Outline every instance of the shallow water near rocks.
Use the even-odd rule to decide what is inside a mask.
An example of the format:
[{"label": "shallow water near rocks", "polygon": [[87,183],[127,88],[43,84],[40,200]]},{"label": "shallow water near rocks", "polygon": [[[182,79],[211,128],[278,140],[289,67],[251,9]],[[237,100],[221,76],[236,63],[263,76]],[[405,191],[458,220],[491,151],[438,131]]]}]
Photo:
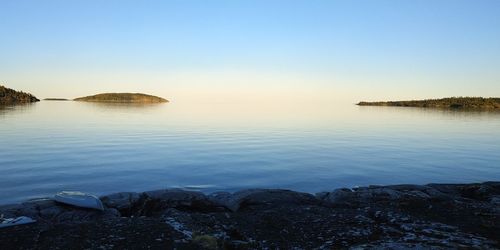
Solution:
[{"label": "shallow water near rocks", "polygon": [[245,188],[283,188],[309,192],[317,192],[335,188],[374,184],[479,182],[500,179],[500,113],[389,107],[360,107],[350,104],[294,104],[267,106],[251,104],[199,104],[173,103],[150,105],[140,105],[42,101],[34,104],[0,108],[0,204],[17,202],[36,197],[50,196],[60,190],[76,190],[98,194],[105,194],[121,191],[140,191],[176,187],[206,192],[239,190]]}]

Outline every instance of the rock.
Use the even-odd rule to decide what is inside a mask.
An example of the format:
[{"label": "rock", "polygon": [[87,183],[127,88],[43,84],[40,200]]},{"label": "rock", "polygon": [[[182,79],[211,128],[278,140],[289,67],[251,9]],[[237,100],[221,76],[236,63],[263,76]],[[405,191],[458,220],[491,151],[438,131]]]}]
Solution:
[{"label": "rock", "polygon": [[45,219],[52,219],[56,217],[60,214],[64,212],[64,211],[65,210],[58,206],[51,206],[53,207],[48,207],[44,208],[39,211],[39,216]]},{"label": "rock", "polygon": [[202,210],[211,210],[216,209],[213,203],[201,192],[188,191],[180,189],[163,189],[161,190],[148,191],[140,194],[132,192],[122,192],[104,196],[100,198],[105,206],[112,208],[116,208],[123,216],[139,216],[143,215],[150,216],[154,213],[159,212],[165,209],[170,208]]},{"label": "rock", "polygon": [[487,185],[491,187],[496,190],[495,192],[496,194],[500,194],[500,182],[495,182],[489,181],[491,182],[485,182],[481,184],[486,185]]},{"label": "rock", "polygon": [[[215,211],[221,209],[208,199],[203,193],[199,192],[182,190],[183,189],[163,189],[161,190],[157,190],[145,192],[134,198],[129,210],[120,210],[121,214],[127,216],[150,216],[154,214],[159,213],[169,208],[174,208],[182,210],[205,211]],[[109,197],[103,197],[107,204],[113,205],[112,201],[116,199],[120,204],[127,204],[127,195],[115,195],[113,199]]]},{"label": "rock", "polygon": [[369,202],[374,200],[381,201],[390,201],[400,199],[403,195],[403,193],[388,187],[371,186],[369,187],[361,187],[353,189],[353,190],[345,188],[337,189],[324,195],[322,201],[328,204],[335,205],[352,205],[356,204],[356,205],[369,203]]},{"label": "rock", "polygon": [[210,201],[216,204],[227,208],[232,211],[236,211],[239,207],[239,203],[237,199],[233,199],[233,194],[232,194],[228,192],[217,192],[209,195],[208,198]]},{"label": "rock", "polygon": [[500,195],[500,182],[487,182],[479,184],[480,183],[468,184],[431,184],[425,185],[435,189],[442,193],[446,194],[448,197],[452,197],[456,200],[463,199],[472,199],[481,201],[485,201],[489,200],[492,196],[496,195]]},{"label": "rock", "polygon": [[288,190],[272,189],[249,189],[237,192],[233,194],[225,193],[217,193],[211,196],[211,200],[233,211],[237,211],[244,207],[259,205],[276,205],[293,204],[297,205],[306,204],[317,204],[320,202],[313,195],[305,193],[301,193]]},{"label": "rock", "polygon": [[100,199],[105,206],[111,208],[115,208],[121,211],[122,210],[126,210],[131,208],[140,198],[140,197],[139,193],[131,192],[122,192],[118,193],[113,194],[100,197]]},{"label": "rock", "polygon": [[317,192],[319,193],[315,193],[315,197],[320,200],[322,200],[326,198],[329,194],[331,192]]},{"label": "rock", "polygon": [[354,196],[354,192],[350,189],[346,188],[341,188],[335,190],[331,192],[327,192],[323,194],[316,196],[318,197],[324,202],[328,204],[347,204],[351,201],[349,200]]},{"label": "rock", "polygon": [[486,200],[493,191],[492,188],[486,185],[475,185],[471,186],[464,186],[459,188],[459,191],[462,197],[478,200]]},{"label": "rock", "polygon": [[[476,184],[449,184],[374,186],[351,189],[340,189],[311,195],[287,190],[271,189],[249,189],[234,193],[220,192],[209,195],[177,189],[169,189],[140,193],[119,193],[101,197],[108,208],[103,212],[62,205],[46,199],[29,201],[25,203],[0,207],[0,213],[9,213],[9,217],[33,214],[39,218],[38,223],[0,229],[0,249],[96,249],[100,248],[135,249],[149,248],[154,249],[215,249],[219,248],[244,249],[342,249],[356,248],[391,249],[407,248],[430,249],[500,249],[500,197],[498,186],[494,183]],[[120,213],[119,209],[129,209],[129,214]],[[445,201],[435,197],[447,197]]]},{"label": "rock", "polygon": [[0,207],[0,214],[4,214],[4,217],[10,217],[27,216],[36,220],[38,220],[44,223],[76,223],[92,221],[98,219],[119,217],[120,215],[119,211],[115,209],[107,209],[104,211],[98,211],[89,209],[79,208],[57,203],[50,199],[38,199],[28,201],[21,204]]},{"label": "rock", "polygon": [[[32,200],[19,204],[8,205],[0,207],[0,214],[4,214],[4,217],[11,217],[26,216],[37,219],[36,218],[40,217],[40,211],[51,208],[56,207],[55,201],[48,199],[35,199],[37,200]],[[45,211],[46,212],[49,210]]]},{"label": "rock", "polygon": [[353,190],[345,188],[337,189],[331,192],[326,192],[318,193],[316,197],[326,203],[332,205],[355,205],[366,204],[373,201],[382,202],[403,202],[407,204],[409,202],[420,202],[431,200],[445,200],[450,199],[450,196],[430,186],[412,185],[392,185],[388,186],[374,186],[353,188]]},{"label": "rock", "polygon": [[108,218],[114,218],[121,217],[121,213],[117,209],[113,208],[109,208],[104,211],[103,217]]},{"label": "rock", "polygon": [[490,201],[489,202],[497,206],[500,206],[500,195],[495,196],[491,197]]},{"label": "rock", "polygon": [[449,196],[430,186],[418,185],[410,185],[406,184],[404,185],[394,185],[386,186],[389,188],[398,191],[406,193],[413,193],[413,194],[422,198],[440,200],[449,198]]},{"label": "rock", "polygon": [[77,223],[88,222],[103,219],[116,218],[120,217],[120,213],[115,209],[106,209],[103,211],[99,211],[87,209],[75,209],[71,210],[66,210],[59,214],[53,220],[58,223]]},{"label": "rock", "polygon": [[44,199],[36,199],[32,200],[22,203],[25,206],[34,206],[39,210],[40,210],[52,207],[57,206],[57,204],[54,200],[46,198],[42,198]]},{"label": "rock", "polygon": [[196,200],[202,200],[206,199],[206,197],[203,193],[194,191],[189,191],[181,189],[164,189],[160,190],[156,190],[152,191],[144,192],[145,195],[151,199],[158,199],[164,201],[168,201],[173,203],[180,202],[178,203],[183,203],[190,202]]},{"label": "rock", "polygon": [[393,189],[389,187],[378,187],[376,188],[360,189],[356,190],[356,196],[360,198],[363,201],[368,201],[373,199],[382,200],[395,200],[401,198],[403,194],[399,191]]},{"label": "rock", "polygon": [[217,244],[217,239],[214,237],[210,235],[201,235],[193,237],[192,242],[191,244],[197,249],[215,250],[218,249]]},{"label": "rock", "polygon": [[0,216],[2,215],[7,218],[10,218],[19,216],[20,212],[18,212],[22,209],[22,205],[20,204],[13,204],[11,205],[6,205],[0,206]]},{"label": "rock", "polygon": [[409,198],[422,199],[429,199],[430,197],[431,196],[421,191],[415,190],[411,190],[413,191],[406,192],[402,195],[407,199]]}]

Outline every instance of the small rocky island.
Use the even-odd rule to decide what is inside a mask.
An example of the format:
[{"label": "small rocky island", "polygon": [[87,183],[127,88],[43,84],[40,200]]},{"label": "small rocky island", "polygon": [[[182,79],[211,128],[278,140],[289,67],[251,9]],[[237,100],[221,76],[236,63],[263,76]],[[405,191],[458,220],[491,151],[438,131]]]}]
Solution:
[{"label": "small rocky island", "polygon": [[363,106],[386,106],[409,107],[436,108],[453,109],[458,109],[485,110],[500,110],[500,98],[493,98],[471,97],[450,97],[452,98],[432,99],[422,100],[400,101],[390,101],[368,102],[361,101],[356,105]]},{"label": "small rocky island", "polygon": [[31,94],[20,91],[17,91],[0,85],[0,105],[8,105],[19,104],[36,102],[41,101]]},{"label": "small rocky island", "polygon": [[104,93],[90,96],[82,97],[74,99],[75,101],[98,102],[124,103],[165,103],[169,101],[165,99],[156,96],[139,93]]},{"label": "small rocky island", "polygon": [[42,100],[49,101],[69,101],[69,99],[61,98],[46,98]]},{"label": "small rocky island", "polygon": [[344,188],[313,194],[277,189],[254,189],[242,190],[234,193],[220,192],[209,194],[178,189],[166,189],[143,192],[122,192],[99,197],[105,207],[104,211],[84,209],[56,203],[53,199],[37,199],[18,204],[0,206],[0,213],[6,218],[25,216],[35,219],[36,223],[0,229],[0,249],[312,249],[500,249],[500,182],[486,182],[482,183],[373,186],[353,188]]}]

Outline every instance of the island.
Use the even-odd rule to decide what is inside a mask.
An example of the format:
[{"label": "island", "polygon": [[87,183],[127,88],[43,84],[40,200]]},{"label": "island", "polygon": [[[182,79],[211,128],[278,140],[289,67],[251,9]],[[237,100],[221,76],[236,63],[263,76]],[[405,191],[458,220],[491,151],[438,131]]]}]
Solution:
[{"label": "island", "polygon": [[389,101],[367,102],[363,101],[358,103],[357,105],[362,106],[386,106],[409,107],[436,108],[453,109],[473,109],[496,110],[500,110],[500,98],[467,97],[449,97],[451,98],[433,99],[422,100],[400,101]]},{"label": "island", "polygon": [[20,91],[17,91],[0,85],[0,105],[6,105],[19,104],[36,102],[41,101],[31,94]]},{"label": "island", "polygon": [[43,100],[48,101],[69,101],[69,99],[61,98],[46,98]]},{"label": "island", "polygon": [[90,96],[82,97],[74,99],[75,101],[96,102],[101,102],[122,103],[165,103],[170,101],[163,98],[151,95],[144,94],[140,93],[104,93]]}]

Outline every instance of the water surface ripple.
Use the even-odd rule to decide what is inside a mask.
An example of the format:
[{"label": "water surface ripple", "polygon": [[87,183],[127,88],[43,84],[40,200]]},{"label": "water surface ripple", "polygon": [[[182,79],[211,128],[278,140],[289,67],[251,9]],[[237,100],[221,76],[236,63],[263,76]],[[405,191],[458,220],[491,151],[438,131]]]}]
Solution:
[{"label": "water surface ripple", "polygon": [[243,188],[284,188],[312,192],[359,185],[380,184],[445,182],[476,182],[500,179],[500,114],[485,112],[461,112],[441,110],[387,107],[359,107],[352,105],[302,105],[267,108],[250,105],[205,104],[113,105],[91,103],[43,101],[37,104],[0,108],[0,203],[4,204],[49,195],[61,190],[78,190],[99,194],[121,191],[140,191],[172,187],[186,188],[208,192],[221,190],[232,191]]}]

